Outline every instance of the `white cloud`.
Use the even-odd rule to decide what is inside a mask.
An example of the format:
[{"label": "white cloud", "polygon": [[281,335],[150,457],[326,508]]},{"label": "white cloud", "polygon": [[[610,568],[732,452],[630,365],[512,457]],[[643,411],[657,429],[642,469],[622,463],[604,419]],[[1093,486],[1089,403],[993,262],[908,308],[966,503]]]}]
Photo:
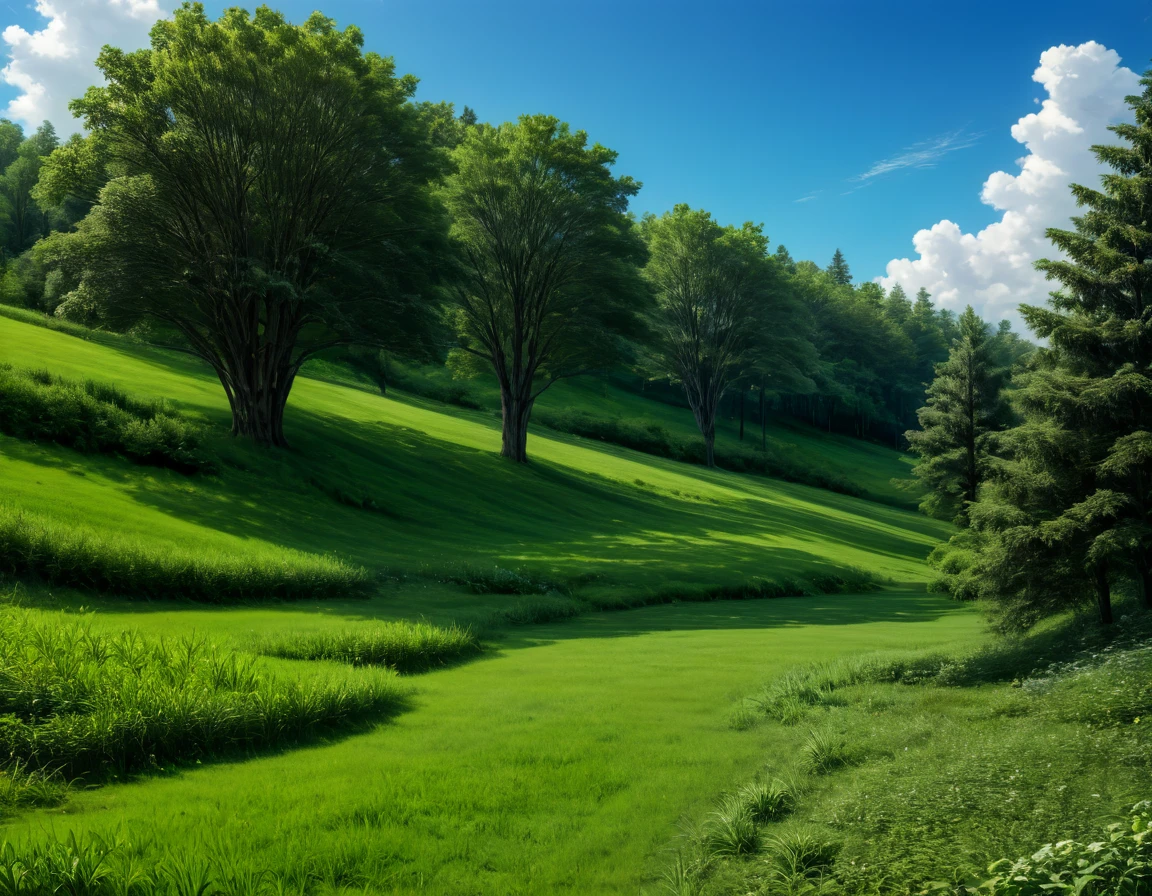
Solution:
[{"label": "white cloud", "polygon": [[82,95],[86,88],[101,81],[101,75],[93,64],[103,45],[111,44],[127,51],[146,46],[150,28],[157,19],[167,14],[157,0],[36,0],[35,9],[47,22],[40,29],[30,32],[17,25],[10,25],[0,34],[8,49],[9,62],[0,72],[5,82],[17,88],[21,93],[9,102],[5,115],[31,131],[44,120],[50,120],[62,137],[79,130],[82,124],[66,108],[69,101]]},{"label": "white cloud", "polygon": [[857,181],[868,181],[876,177],[896,171],[909,168],[926,168],[935,167],[936,162],[946,154],[968,148],[975,144],[981,135],[957,131],[915,144],[890,157],[874,163],[868,170],[851,179]]},{"label": "white cloud", "polygon": [[1023,329],[1017,310],[1019,303],[1043,304],[1052,286],[1032,266],[1037,259],[1058,254],[1044,234],[1047,227],[1065,227],[1077,209],[1069,189],[1070,182],[1096,186],[1102,169],[1090,151],[1090,145],[1116,141],[1106,126],[1131,116],[1123,97],[1138,92],[1138,76],[1120,63],[1119,54],[1093,41],[1076,46],[1059,45],[1043,52],[1032,78],[1048,92],[1038,111],[1025,115],[1010,129],[1014,139],[1025,146],[1027,153],[1017,161],[1018,174],[996,171],[984,182],[981,200],[1001,213],[1001,218],[975,234],[963,232],[958,225],[946,219],[916,233],[912,241],[918,257],[890,260],[886,276],[877,279],[886,289],[898,282],[911,294],[923,285],[939,305],[958,311],[970,303],[989,320],[1010,319],[1016,328]]}]

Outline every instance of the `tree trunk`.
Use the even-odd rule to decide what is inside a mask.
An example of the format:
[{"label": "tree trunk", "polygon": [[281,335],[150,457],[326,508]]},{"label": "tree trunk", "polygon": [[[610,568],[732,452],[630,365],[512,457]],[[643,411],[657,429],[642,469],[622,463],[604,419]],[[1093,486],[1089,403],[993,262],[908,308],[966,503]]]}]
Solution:
[{"label": "tree trunk", "polygon": [[1110,626],[1113,622],[1113,616],[1107,563],[1102,562],[1096,565],[1095,573],[1097,598],[1101,623]]},{"label": "tree trunk", "polygon": [[502,390],[501,396],[502,410],[502,433],[501,456],[506,457],[518,463],[527,463],[526,445],[529,421],[533,402],[531,398],[513,395],[510,391]]},{"label": "tree trunk", "polygon": [[763,385],[761,385],[759,397],[759,411],[762,435],[761,444],[762,452],[766,452],[766,428],[765,405],[765,398]]},{"label": "tree trunk", "polygon": [[741,385],[739,397],[739,440],[744,441],[745,419],[745,395],[746,389]]},{"label": "tree trunk", "polygon": [[715,468],[715,454],[714,450],[715,436],[715,429],[714,422],[702,426],[702,431],[705,447],[705,463],[708,468]]},{"label": "tree trunk", "polygon": [[232,417],[231,435],[250,438],[262,447],[288,447],[284,432],[284,412],[294,379],[289,370],[283,369],[272,372],[262,370],[253,362],[241,377],[221,377],[229,400]]},{"label": "tree trunk", "polygon": [[1138,555],[1136,561],[1136,568],[1144,604],[1147,608],[1152,609],[1152,565],[1150,565],[1149,558],[1145,552],[1141,551]]}]

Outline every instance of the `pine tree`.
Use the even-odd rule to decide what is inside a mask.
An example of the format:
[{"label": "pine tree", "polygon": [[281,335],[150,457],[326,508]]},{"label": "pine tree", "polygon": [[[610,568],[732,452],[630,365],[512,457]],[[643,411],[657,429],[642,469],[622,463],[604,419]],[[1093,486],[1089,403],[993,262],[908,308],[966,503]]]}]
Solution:
[{"label": "pine tree", "polygon": [[996,344],[989,328],[969,306],[960,318],[960,337],[945,361],[936,366],[934,380],[928,390],[927,404],[918,412],[921,429],[906,434],[911,448],[921,457],[912,472],[928,488],[921,507],[931,515],[949,517],[965,525],[969,506],[977,500],[980,486],[986,476],[996,434],[1005,429],[1011,415],[1002,393],[1007,378],[1005,370],[996,364]]},{"label": "pine tree", "polygon": [[852,276],[848,265],[840,249],[836,248],[832,261],[831,261],[826,270],[834,282],[840,285],[850,285],[852,281]]},{"label": "pine tree", "polygon": [[1073,184],[1072,192],[1084,213],[1072,219],[1074,230],[1049,229],[1046,234],[1067,259],[1039,261],[1037,267],[1062,286],[1045,308],[1024,306],[1021,311],[1032,330],[1050,342],[1053,376],[1077,384],[1057,410],[1065,423],[1084,443],[1098,447],[1087,459],[1095,487],[1083,500],[1064,509],[1058,520],[1080,519],[1091,513],[1096,525],[1090,556],[1097,562],[1109,564],[1110,576],[1133,576],[1146,604],[1152,608],[1152,231],[1148,210],[1152,205],[1152,74],[1149,70],[1142,79],[1143,94],[1126,98],[1135,113],[1135,121],[1110,128],[1125,144],[1092,147],[1098,160],[1113,170],[1101,177],[1101,190]]}]

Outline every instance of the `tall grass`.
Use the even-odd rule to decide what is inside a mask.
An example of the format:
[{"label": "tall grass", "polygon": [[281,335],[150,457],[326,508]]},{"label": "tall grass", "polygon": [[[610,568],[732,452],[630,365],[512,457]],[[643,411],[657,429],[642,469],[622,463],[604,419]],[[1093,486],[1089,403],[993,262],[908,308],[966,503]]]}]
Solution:
[{"label": "tall grass", "polygon": [[215,471],[215,464],[202,449],[202,430],[164,402],[143,401],[128,395],[109,384],[71,381],[42,370],[21,369],[0,363],[0,431],[18,438],[54,442],[82,452],[120,453],[136,463],[170,468],[186,473]]},{"label": "tall grass", "polygon": [[224,650],[194,634],[155,642],[132,632],[105,636],[78,622],[42,621],[27,613],[10,610],[0,615],[0,754],[12,769],[58,771],[68,779],[94,779],[223,754],[290,743],[370,718],[398,706],[402,698],[395,678],[389,672],[370,670],[327,681],[305,683],[268,674],[255,657]]},{"label": "tall grass", "polygon": [[145,544],[56,521],[42,515],[0,504],[0,572],[16,575],[35,575],[52,584],[151,598],[182,598],[216,603],[252,599],[286,599],[347,597],[365,594],[373,587],[369,571],[336,558],[282,549],[246,554],[183,550],[173,547]]},{"label": "tall grass", "polygon": [[423,622],[402,621],[379,623],[336,631],[268,636],[257,641],[254,647],[259,653],[289,659],[312,660],[330,660],[357,665],[386,666],[400,672],[420,672],[477,654],[482,650],[478,639],[470,630],[453,625],[442,627]]}]

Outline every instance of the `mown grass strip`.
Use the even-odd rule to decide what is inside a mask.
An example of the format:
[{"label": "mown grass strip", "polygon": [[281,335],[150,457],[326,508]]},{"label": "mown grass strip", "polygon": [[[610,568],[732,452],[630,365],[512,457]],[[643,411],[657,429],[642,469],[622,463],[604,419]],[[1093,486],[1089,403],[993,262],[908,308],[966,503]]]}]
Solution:
[{"label": "mown grass strip", "polygon": [[363,595],[372,589],[372,577],[367,570],[337,558],[277,548],[251,554],[233,554],[186,551],[167,546],[148,545],[64,523],[27,511],[0,504],[0,572],[18,576],[35,575],[52,584],[148,598],[180,598],[216,603],[268,599],[320,599]]},{"label": "mown grass strip", "polygon": [[404,622],[380,623],[335,631],[269,636],[255,642],[254,649],[259,653],[280,658],[304,660],[328,660],[347,663],[357,666],[385,666],[405,673],[420,672],[474,656],[481,651],[480,641],[471,630],[454,625],[443,627],[424,622]]}]

